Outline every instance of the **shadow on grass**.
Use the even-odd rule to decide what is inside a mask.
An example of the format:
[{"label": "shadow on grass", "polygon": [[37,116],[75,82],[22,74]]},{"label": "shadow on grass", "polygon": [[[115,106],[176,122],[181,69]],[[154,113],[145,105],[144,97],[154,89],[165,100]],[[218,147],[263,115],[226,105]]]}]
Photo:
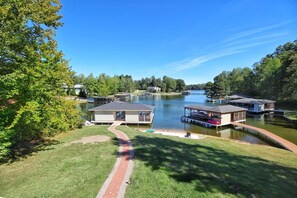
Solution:
[{"label": "shadow on grass", "polygon": [[42,151],[51,150],[53,149],[52,145],[56,145],[61,143],[60,142],[56,140],[48,139],[42,139],[33,141],[27,142],[25,142],[19,143],[12,148],[9,158],[5,159],[0,162],[0,164],[9,163],[13,163],[20,160],[28,157],[35,153]]},{"label": "shadow on grass", "polygon": [[297,168],[291,168],[279,165],[269,161],[260,158],[235,154],[214,148],[197,144],[189,144],[165,138],[155,137],[151,138],[142,136],[135,136],[132,142],[134,146],[136,159],[144,161],[146,166],[150,167],[153,171],[161,169],[167,173],[170,177],[179,182],[188,183],[194,183],[196,190],[200,192],[229,193],[246,197],[254,196],[284,197],[291,196],[296,197],[297,193]]}]

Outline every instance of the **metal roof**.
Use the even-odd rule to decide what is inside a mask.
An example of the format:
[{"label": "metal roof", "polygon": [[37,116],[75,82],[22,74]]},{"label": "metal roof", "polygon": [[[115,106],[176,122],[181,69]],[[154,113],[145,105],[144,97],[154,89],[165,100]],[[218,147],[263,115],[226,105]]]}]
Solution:
[{"label": "metal roof", "polygon": [[224,98],[229,99],[241,99],[245,98],[245,97],[238,95],[230,95],[232,96],[227,96]]},{"label": "metal roof", "polygon": [[211,112],[222,113],[228,113],[242,111],[247,111],[247,109],[231,105],[227,105],[213,106],[205,106],[195,105],[191,105],[189,106],[185,106],[185,108],[198,110],[203,111]]},{"label": "metal roof", "polygon": [[262,104],[271,103],[275,103],[275,101],[263,99],[258,99],[248,98],[244,98],[242,99],[241,99],[229,101],[229,103],[235,103],[250,104]]},{"label": "metal roof", "polygon": [[117,102],[113,102],[99,106],[90,109],[87,111],[153,111],[154,107],[150,105],[140,104],[135,103],[131,103],[116,101]]}]

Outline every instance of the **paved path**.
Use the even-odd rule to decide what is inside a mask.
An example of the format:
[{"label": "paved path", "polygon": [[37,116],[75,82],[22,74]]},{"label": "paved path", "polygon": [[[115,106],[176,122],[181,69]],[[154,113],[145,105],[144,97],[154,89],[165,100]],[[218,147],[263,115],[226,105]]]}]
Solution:
[{"label": "paved path", "polygon": [[252,126],[245,124],[235,122],[231,122],[232,125],[234,125],[249,129],[251,129],[258,132],[262,135],[281,145],[283,147],[295,153],[297,153],[297,145],[296,145],[293,143],[274,134],[266,130]]},{"label": "paved path", "polygon": [[134,156],[134,151],[129,139],[124,133],[120,131],[115,129],[115,128],[121,124],[121,122],[115,122],[107,129],[112,132],[116,135],[119,140],[120,145],[119,146],[119,154],[116,162],[113,168],[113,169],[100,190],[97,195],[97,198],[120,198],[124,197],[127,186],[129,184],[134,164],[133,160]]}]

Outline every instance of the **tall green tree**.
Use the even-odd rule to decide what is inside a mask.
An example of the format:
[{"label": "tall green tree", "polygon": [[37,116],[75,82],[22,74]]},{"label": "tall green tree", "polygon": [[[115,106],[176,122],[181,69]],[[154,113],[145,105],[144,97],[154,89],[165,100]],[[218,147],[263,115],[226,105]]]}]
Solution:
[{"label": "tall green tree", "polygon": [[103,73],[99,75],[98,80],[98,87],[99,92],[98,92],[100,96],[107,96],[109,95],[109,91],[107,83],[107,79],[110,78],[105,74]]},{"label": "tall green tree", "polygon": [[99,91],[99,87],[97,79],[94,77],[92,73],[88,76],[87,76],[84,82],[84,85],[86,89],[87,95],[90,97],[94,97],[92,96],[98,95]]},{"label": "tall green tree", "polygon": [[6,0],[0,2],[0,96],[0,131],[0,144],[2,140],[16,142],[41,137],[45,135],[50,135],[60,131],[64,131],[73,127],[73,122],[69,123],[68,111],[73,112],[71,117],[74,122],[79,122],[79,114],[74,105],[64,100],[61,96],[64,93],[62,87],[64,83],[69,84],[73,84],[68,63],[63,57],[63,53],[58,50],[57,43],[54,38],[56,29],[62,25],[59,13],[62,4],[57,0],[43,0],[39,1],[31,0]]},{"label": "tall green tree", "polygon": [[205,95],[210,98],[214,97],[215,96],[214,91],[213,85],[214,86],[212,82],[211,83],[210,81],[206,83],[204,87]]},{"label": "tall green tree", "polygon": [[214,78],[213,91],[213,97],[219,98],[230,94],[230,72],[224,71],[223,72]]},{"label": "tall green tree", "polygon": [[163,76],[162,83],[162,91],[165,92],[169,93],[175,91],[176,89],[176,83],[175,79],[172,78],[167,76]]},{"label": "tall green tree", "polygon": [[181,92],[185,90],[186,89],[186,85],[184,81],[185,80],[180,79],[177,79],[176,82],[176,90],[177,92]]},{"label": "tall green tree", "polygon": [[108,85],[109,94],[115,95],[114,94],[118,93],[120,84],[120,80],[119,80],[118,76],[113,76],[115,77],[109,77],[107,80],[107,87]]}]

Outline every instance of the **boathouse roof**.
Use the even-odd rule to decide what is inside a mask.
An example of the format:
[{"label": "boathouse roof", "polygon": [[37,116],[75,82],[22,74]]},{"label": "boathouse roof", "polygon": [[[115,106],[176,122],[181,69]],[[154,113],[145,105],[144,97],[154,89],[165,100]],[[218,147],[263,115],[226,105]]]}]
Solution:
[{"label": "boathouse roof", "polygon": [[230,95],[232,96],[227,96],[224,98],[233,100],[236,99],[241,99],[245,98],[245,97],[238,95]]},{"label": "boathouse roof", "polygon": [[260,99],[246,98],[242,98],[244,99],[241,99],[229,101],[229,103],[235,103],[250,104],[265,104],[270,103],[274,103],[276,102],[272,100]]},{"label": "boathouse roof", "polygon": [[99,106],[90,109],[87,111],[153,111],[154,107],[150,105],[141,104],[131,103],[116,101],[117,102],[113,102]]},{"label": "boathouse roof", "polygon": [[247,109],[231,105],[227,105],[213,106],[205,106],[195,105],[191,105],[189,106],[185,106],[184,108],[197,110],[199,111],[203,111],[219,113],[229,113],[243,111],[247,111]]}]

